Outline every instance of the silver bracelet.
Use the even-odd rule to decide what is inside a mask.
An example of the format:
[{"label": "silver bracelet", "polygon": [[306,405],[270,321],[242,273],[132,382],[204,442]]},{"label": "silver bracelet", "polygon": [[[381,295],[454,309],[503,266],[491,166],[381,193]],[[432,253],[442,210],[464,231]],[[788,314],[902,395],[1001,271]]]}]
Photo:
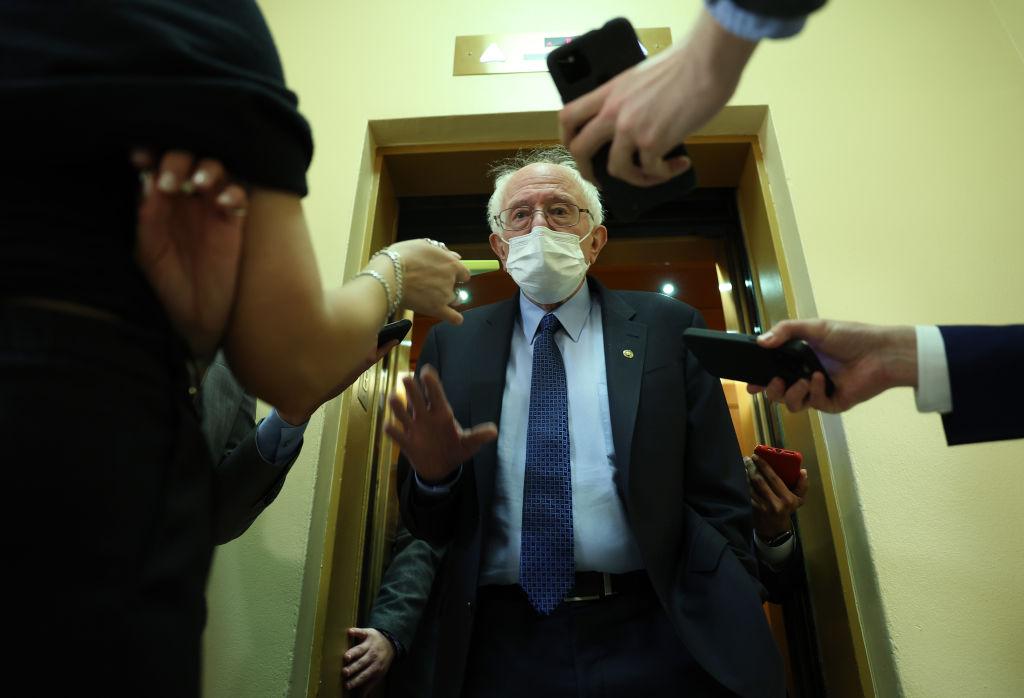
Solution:
[{"label": "silver bracelet", "polygon": [[396,284],[395,309],[400,308],[404,297],[404,275],[403,277],[404,266],[400,254],[389,247],[381,250],[374,254],[371,258],[381,255],[385,255],[391,260],[396,280]]},{"label": "silver bracelet", "polygon": [[388,308],[388,317],[392,316],[397,308],[397,305],[393,303],[390,286],[385,278],[378,272],[374,270],[364,270],[356,274],[356,278],[363,276],[367,276],[375,279],[381,284],[385,291]]}]

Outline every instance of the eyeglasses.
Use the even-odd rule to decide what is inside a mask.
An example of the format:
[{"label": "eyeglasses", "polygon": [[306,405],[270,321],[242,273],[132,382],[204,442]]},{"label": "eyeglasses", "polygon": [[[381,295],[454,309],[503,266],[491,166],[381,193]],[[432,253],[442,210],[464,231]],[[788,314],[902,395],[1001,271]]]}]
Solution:
[{"label": "eyeglasses", "polygon": [[552,202],[547,204],[541,209],[536,209],[526,206],[513,207],[500,212],[494,219],[505,231],[514,232],[526,230],[531,224],[536,211],[541,211],[549,225],[553,228],[569,228],[578,224],[583,213],[590,215],[590,211],[570,203],[562,202]]}]

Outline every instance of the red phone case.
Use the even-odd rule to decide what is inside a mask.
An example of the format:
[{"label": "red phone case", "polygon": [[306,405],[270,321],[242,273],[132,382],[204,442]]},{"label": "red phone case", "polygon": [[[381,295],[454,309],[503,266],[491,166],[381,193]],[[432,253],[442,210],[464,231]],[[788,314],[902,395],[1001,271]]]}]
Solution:
[{"label": "red phone case", "polygon": [[802,458],[801,452],[763,445],[757,445],[754,450],[754,454],[766,461],[775,471],[788,488],[794,489],[799,481]]}]

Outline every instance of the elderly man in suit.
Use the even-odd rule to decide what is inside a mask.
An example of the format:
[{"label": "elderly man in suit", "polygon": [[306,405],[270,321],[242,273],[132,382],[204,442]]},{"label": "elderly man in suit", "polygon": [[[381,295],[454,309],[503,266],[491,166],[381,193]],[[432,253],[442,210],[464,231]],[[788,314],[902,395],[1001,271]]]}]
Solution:
[{"label": "elderly man in suit", "polygon": [[784,695],[782,663],[764,618],[752,544],[750,492],[720,383],[701,368],[681,338],[685,328],[705,324],[693,308],[661,294],[611,291],[585,275],[608,239],[597,190],[584,181],[564,148],[532,153],[499,170],[490,204],[491,246],[521,290],[509,300],[468,311],[461,327],[434,327],[424,343],[419,380],[406,380],[407,402],[391,399],[397,421],[387,429],[402,449],[402,514],[412,534],[449,547],[441,602],[435,696],[573,696]]}]

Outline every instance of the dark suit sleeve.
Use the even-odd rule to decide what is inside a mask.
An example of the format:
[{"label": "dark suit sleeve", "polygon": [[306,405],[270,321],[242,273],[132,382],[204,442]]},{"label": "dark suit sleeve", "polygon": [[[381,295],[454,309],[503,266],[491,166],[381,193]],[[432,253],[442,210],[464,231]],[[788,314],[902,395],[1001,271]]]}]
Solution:
[{"label": "dark suit sleeve", "polygon": [[215,544],[223,544],[243,534],[261,512],[274,500],[282,488],[284,480],[298,453],[286,463],[276,465],[265,462],[256,448],[256,431],[254,427],[255,399],[245,393],[234,377],[223,355],[219,353],[206,371],[200,392],[199,407],[202,417],[202,428],[214,461],[212,477],[213,501],[213,531]]},{"label": "dark suit sleeve", "polygon": [[388,632],[408,651],[412,646],[421,617],[431,592],[439,563],[444,551],[416,538],[403,526],[399,525],[393,550],[394,555],[385,573],[368,621],[367,626]]},{"label": "dark suit sleeve", "polygon": [[284,464],[270,464],[259,454],[256,444],[256,430],[250,421],[247,435],[233,448],[224,453],[214,469],[214,543],[219,545],[230,541],[242,535],[262,512],[267,507],[274,501],[280,492],[289,471],[298,456],[298,452]]},{"label": "dark suit sleeve", "polygon": [[[464,464],[461,475],[447,496],[426,496],[418,489],[410,462],[401,454],[399,458],[398,471],[400,494],[400,509],[404,524],[413,535],[438,547],[446,545],[454,537],[457,510],[472,477],[472,470]],[[443,380],[445,375],[436,326],[429,331],[418,361],[417,373],[427,364],[434,366]]]},{"label": "dark suit sleeve", "polygon": [[[769,567],[757,554],[759,577],[768,594],[768,600],[775,603],[782,603],[803,586],[803,559],[802,546],[798,535],[794,537],[794,546],[792,552],[778,568]],[[759,549],[754,545],[755,552]]]},{"label": "dark suit sleeve", "polygon": [[732,0],[735,5],[752,13],[768,17],[789,19],[808,15],[825,4],[825,0]]},{"label": "dark suit sleeve", "polygon": [[1024,371],[1021,366],[1024,355],[1024,325],[1004,326],[940,326],[945,348],[952,395],[953,412],[942,416],[948,445],[1011,439],[1024,438],[1024,410],[1021,406],[1022,393],[1024,393]]},{"label": "dark suit sleeve", "polygon": [[[691,352],[685,353],[687,420],[685,496],[687,504],[725,538],[733,552],[753,577],[757,577],[757,563],[751,551],[753,536],[750,496],[741,454],[720,381],[703,369]],[[693,310],[692,327],[707,327],[699,313]]]}]

